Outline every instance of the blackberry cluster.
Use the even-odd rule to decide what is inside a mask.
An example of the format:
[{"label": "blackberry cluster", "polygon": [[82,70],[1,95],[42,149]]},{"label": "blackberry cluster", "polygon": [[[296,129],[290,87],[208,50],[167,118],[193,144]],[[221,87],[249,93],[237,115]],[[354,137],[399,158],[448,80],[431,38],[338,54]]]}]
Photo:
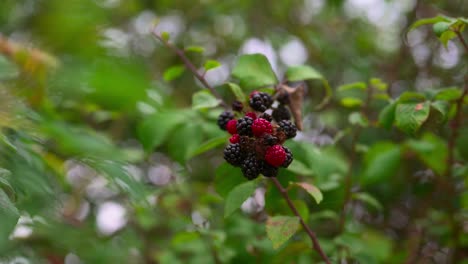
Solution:
[{"label": "blackberry cluster", "polygon": [[[293,160],[293,156],[290,150],[282,145],[286,140],[294,137],[298,128],[289,120],[291,116],[287,108],[281,103],[275,109],[271,109],[274,100],[269,94],[255,91],[250,96],[249,104],[251,112],[239,102],[235,102],[232,106],[237,115],[241,115],[236,119],[234,113],[227,111],[223,112],[218,119],[218,124],[222,130],[226,130],[232,135],[229,140],[230,144],[224,149],[224,159],[233,166],[240,167],[243,174],[248,180],[252,180],[256,178],[261,174],[266,177],[276,177],[278,173],[279,167],[287,168]],[[283,97],[282,102],[286,101]],[[266,113],[267,110],[272,112]]]}]

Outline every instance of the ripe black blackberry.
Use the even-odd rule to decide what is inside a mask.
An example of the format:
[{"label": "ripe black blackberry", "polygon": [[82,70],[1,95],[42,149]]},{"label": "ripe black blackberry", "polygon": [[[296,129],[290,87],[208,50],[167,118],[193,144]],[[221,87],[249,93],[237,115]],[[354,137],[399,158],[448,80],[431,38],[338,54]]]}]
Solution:
[{"label": "ripe black blackberry", "polygon": [[296,127],[291,121],[287,120],[283,120],[279,122],[278,123],[279,126],[278,131],[279,131],[285,132],[284,133],[288,139],[290,138],[294,138],[296,135],[297,129]]},{"label": "ripe black blackberry", "polygon": [[251,118],[247,116],[246,116],[237,120],[237,133],[242,136],[253,136],[253,133],[251,128],[254,120]]},{"label": "ripe black blackberry", "polygon": [[283,105],[279,105],[276,109],[273,110],[272,115],[275,121],[279,122],[283,120],[290,120],[291,116],[291,115],[288,109]]},{"label": "ripe black blackberry", "polygon": [[283,149],[284,149],[286,154],[286,158],[285,162],[281,165],[282,167],[286,168],[292,163],[293,159],[293,155],[290,149],[284,146],[283,145]]},{"label": "ripe black blackberry", "polygon": [[273,101],[272,97],[268,94],[263,92],[257,92],[252,94],[249,101],[249,105],[255,110],[260,112],[264,112],[265,111],[272,105]]},{"label": "ripe black blackberry", "polygon": [[232,104],[232,107],[233,111],[241,112],[243,108],[243,106],[242,102],[236,100],[236,102],[235,100]]},{"label": "ripe black blackberry", "polygon": [[261,174],[265,176],[266,177],[276,177],[278,173],[278,168],[275,167],[271,165],[266,162],[262,161],[261,164]]},{"label": "ripe black blackberry", "polygon": [[244,159],[244,154],[241,150],[240,146],[237,142],[236,144],[229,144],[224,150],[224,159],[229,163],[235,166],[240,166],[242,163]]},{"label": "ripe black blackberry", "polygon": [[262,113],[260,116],[260,118],[262,118],[270,122],[273,120],[272,116],[270,114],[266,113]]},{"label": "ripe black blackberry", "polygon": [[217,121],[218,125],[222,130],[226,130],[226,126],[229,121],[233,119],[234,119],[234,114],[232,112],[228,111],[223,111],[219,116]]},{"label": "ripe black blackberry", "polygon": [[248,180],[252,180],[256,178],[257,178],[261,171],[261,164],[259,160],[257,159],[255,155],[249,155],[243,162],[241,166],[241,169],[243,174]]}]

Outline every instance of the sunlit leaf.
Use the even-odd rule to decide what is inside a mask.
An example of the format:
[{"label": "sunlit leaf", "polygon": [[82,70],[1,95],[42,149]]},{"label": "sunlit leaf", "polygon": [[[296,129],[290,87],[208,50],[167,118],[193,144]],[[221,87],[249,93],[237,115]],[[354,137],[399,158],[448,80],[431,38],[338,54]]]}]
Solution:
[{"label": "sunlit leaf", "polygon": [[253,181],[250,181],[243,183],[233,188],[229,193],[226,198],[224,212],[224,217],[228,217],[229,216],[235,211],[240,208],[244,201],[252,195],[256,187],[256,183]]},{"label": "sunlit leaf", "polygon": [[219,105],[220,101],[207,90],[203,90],[197,92],[193,94],[192,99],[192,108],[197,110],[200,109],[206,109],[213,108]]},{"label": "sunlit leaf", "polygon": [[221,66],[221,63],[215,60],[207,60],[204,65],[204,69],[207,71],[209,71],[210,70],[218,67]]},{"label": "sunlit leaf", "polygon": [[314,198],[318,205],[323,199],[323,196],[320,190],[315,186],[309,183],[305,182],[291,182],[290,184],[294,186],[297,186],[305,190]]},{"label": "sunlit leaf", "polygon": [[185,70],[185,66],[181,65],[174,65],[176,66],[172,66],[165,71],[163,75],[163,79],[168,82],[176,79],[182,75]]},{"label": "sunlit leaf", "polygon": [[426,120],[429,116],[430,106],[430,102],[426,102],[422,103],[401,103],[397,105],[395,115],[395,125],[403,131],[409,134],[415,134]]},{"label": "sunlit leaf", "polygon": [[324,78],[321,73],[318,72],[318,71],[311,67],[306,65],[301,65],[303,66],[293,66],[288,68],[285,75],[289,81],[299,81],[303,80],[320,79],[324,79]]},{"label": "sunlit leaf", "polygon": [[240,56],[231,74],[240,81],[240,86],[247,88],[256,88],[269,85],[273,85],[277,83],[277,79],[275,74],[272,69],[268,60],[264,55],[260,54],[249,54]]}]

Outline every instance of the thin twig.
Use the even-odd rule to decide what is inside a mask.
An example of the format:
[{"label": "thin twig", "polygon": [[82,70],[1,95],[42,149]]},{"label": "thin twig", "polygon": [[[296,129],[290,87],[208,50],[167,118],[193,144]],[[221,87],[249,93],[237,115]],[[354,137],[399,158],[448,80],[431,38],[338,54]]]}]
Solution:
[{"label": "thin twig", "polygon": [[461,33],[459,32],[461,31],[456,30],[458,31],[454,31],[457,36],[464,47],[466,55],[468,55],[468,45],[464,39]]},{"label": "thin twig", "polygon": [[328,264],[332,263],[330,261],[322,249],[317,238],[315,234],[308,226],[305,222],[303,218],[302,218],[294,204],[292,202],[287,192],[287,191],[275,177],[272,177],[271,179],[283,197],[286,201],[288,205],[293,212],[299,219],[302,226],[312,241],[313,247],[319,254],[323,260],[324,261]]},{"label": "thin twig", "polygon": [[168,48],[174,52],[184,63],[186,68],[191,71],[194,76],[208,89],[209,89],[214,96],[218,99],[219,99],[220,103],[224,108],[228,108],[228,104],[224,101],[221,95],[219,94],[217,90],[208,83],[204,76],[199,73],[196,67],[187,57],[183,51],[170,43],[163,38],[155,32],[153,32],[154,36],[160,41]]}]

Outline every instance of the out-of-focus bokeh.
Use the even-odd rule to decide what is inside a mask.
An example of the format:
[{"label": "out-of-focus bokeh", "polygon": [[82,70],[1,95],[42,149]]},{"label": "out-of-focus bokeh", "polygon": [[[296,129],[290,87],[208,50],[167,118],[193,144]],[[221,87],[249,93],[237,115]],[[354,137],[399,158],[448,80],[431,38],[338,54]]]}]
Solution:
[{"label": "out-of-focus bokeh", "polygon": [[[278,77],[283,76],[288,66],[307,64],[320,71],[334,89],[340,85],[377,78],[388,84],[388,96],[395,98],[404,92],[463,85],[468,70],[466,55],[460,42],[452,38],[446,47],[439,43],[430,26],[420,27],[407,34],[408,26],[418,19],[441,14],[456,17],[468,15],[468,3],[464,0],[329,0],[236,1],[98,0],[0,0],[0,188],[0,205],[12,211],[0,217],[0,263],[308,263],[317,258],[301,231],[279,250],[274,249],[265,232],[266,215],[291,214],[278,193],[266,184],[261,185],[233,216],[223,219],[224,199],[227,191],[216,187],[215,175],[241,176],[227,173],[233,168],[223,165],[222,148],[227,138],[215,123],[221,109],[201,110],[191,108],[192,95],[203,87],[183,65],[179,58],[154,38],[153,33],[169,32],[171,43],[187,51],[187,56],[202,70],[204,61],[217,59],[222,65],[205,73],[206,80],[229,102],[235,99],[225,85],[239,54],[261,53],[266,56]],[[319,237],[325,250],[335,263],[454,263],[450,224],[450,213],[425,202],[434,185],[439,172],[414,153],[403,155],[403,133],[369,128],[362,132],[357,147],[363,161],[355,167],[355,176],[363,174],[378,153],[385,152],[384,165],[373,169],[390,172],[365,187],[358,186],[374,196],[362,203],[356,202],[344,235],[336,236],[337,219],[343,202],[343,181],[348,169],[350,136],[346,110],[335,101],[319,112],[312,111],[326,94],[320,82],[310,81],[307,86],[304,108],[304,129],[292,144],[305,144],[309,151],[295,154],[310,163],[312,180],[325,195],[320,205],[300,193],[295,196],[297,205]],[[461,179],[458,219],[462,222],[459,249],[468,248],[466,213],[468,198],[465,183]],[[468,129],[466,125],[460,129],[457,151],[461,167],[467,159]],[[414,138],[414,144],[437,141],[448,135],[446,127],[422,139]],[[295,177],[292,171],[283,171],[284,177]],[[429,156],[446,157],[438,152],[429,152]],[[376,121],[378,110],[370,114]]]}]

